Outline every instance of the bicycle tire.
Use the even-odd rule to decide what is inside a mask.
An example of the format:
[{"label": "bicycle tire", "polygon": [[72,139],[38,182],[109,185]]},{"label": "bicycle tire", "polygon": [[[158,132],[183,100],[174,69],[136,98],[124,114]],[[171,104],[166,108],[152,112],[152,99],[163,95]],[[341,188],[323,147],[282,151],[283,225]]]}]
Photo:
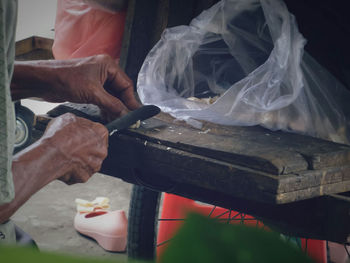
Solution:
[{"label": "bicycle tire", "polygon": [[[134,260],[155,260],[157,257],[157,246],[165,245],[162,243],[167,243],[170,239],[162,242],[158,244],[157,240],[158,234],[158,220],[168,220],[166,219],[158,219],[160,203],[162,192],[154,191],[142,186],[135,185],[132,190],[129,212],[128,239],[128,243],[127,254],[129,259]],[[229,219],[222,219],[225,221],[228,220],[227,223],[231,220],[237,220],[241,223],[251,219],[246,219],[246,214],[238,213],[240,217],[239,219],[236,214],[231,217],[231,210],[228,209],[225,213],[229,213]],[[307,239],[306,242],[306,247],[302,249],[302,245],[298,243],[296,238],[286,236],[288,242],[295,243],[301,249],[307,250]],[[212,217],[212,212],[217,208],[213,205],[213,209],[208,216]],[[183,219],[175,218],[171,218],[170,221],[178,220],[183,221]],[[256,221],[256,227],[260,227],[264,228],[264,226],[259,226],[257,219],[253,219]],[[327,257],[329,257],[329,251],[327,251]],[[220,214],[219,217],[223,216],[225,214]]]},{"label": "bicycle tire", "polygon": [[154,260],[156,257],[156,248],[157,230],[159,206],[161,193],[154,191],[142,186],[134,185],[132,190],[129,211],[128,235],[127,250],[128,259],[143,260]]},{"label": "bicycle tire", "polygon": [[[19,104],[15,106],[16,116],[16,139],[14,147],[14,154],[30,145],[32,141],[32,132],[35,116],[33,112],[29,109]],[[18,134],[21,134],[18,139]]]}]

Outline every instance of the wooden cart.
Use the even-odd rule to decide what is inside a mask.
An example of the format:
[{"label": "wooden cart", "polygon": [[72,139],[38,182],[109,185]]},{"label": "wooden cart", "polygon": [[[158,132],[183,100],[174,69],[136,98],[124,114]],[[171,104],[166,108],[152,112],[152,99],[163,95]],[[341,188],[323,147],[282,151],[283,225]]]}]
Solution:
[{"label": "wooden cart", "polygon": [[[173,193],[193,199],[250,214],[276,227],[282,232],[289,235],[334,241],[341,243],[349,243],[350,225],[350,172],[350,147],[306,136],[282,132],[273,132],[260,127],[229,127],[205,123],[201,131],[175,120],[167,114],[161,114],[142,123],[141,129],[124,131],[110,137],[109,154],[102,167],[102,172],[108,175],[120,178],[135,185],[129,213],[129,255],[133,257],[150,258],[154,257],[154,246],[155,222],[158,212],[157,208],[161,192]],[[121,63],[130,77],[136,82],[137,74],[147,53],[158,38],[164,27],[188,23],[193,15],[217,1],[178,1],[174,6],[174,1],[162,0],[139,1],[131,0],[129,7]],[[95,121],[100,121],[99,112],[93,105],[85,105],[63,104],[49,113],[52,118],[68,111]],[[49,119],[46,117],[37,117],[36,130],[38,134],[42,133]],[[176,10],[182,9],[181,16]]]}]

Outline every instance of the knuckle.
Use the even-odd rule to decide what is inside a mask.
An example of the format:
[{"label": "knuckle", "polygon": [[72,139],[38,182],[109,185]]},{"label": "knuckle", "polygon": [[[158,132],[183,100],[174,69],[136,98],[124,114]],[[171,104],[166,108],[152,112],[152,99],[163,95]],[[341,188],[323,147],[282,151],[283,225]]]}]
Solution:
[{"label": "knuckle", "polygon": [[101,169],[102,163],[104,159],[104,158],[99,157],[101,158],[93,158],[95,159],[91,162],[90,163],[90,167],[89,167],[91,175],[97,172]]},{"label": "knuckle", "polygon": [[126,77],[126,80],[129,85],[130,86],[134,86],[134,83],[132,79],[130,79],[125,73]]},{"label": "knuckle", "polygon": [[107,136],[108,139],[108,132],[107,128],[103,125],[97,122],[93,124],[92,128],[96,134],[100,136],[95,139],[97,139],[103,142],[105,142]]},{"label": "knuckle", "polygon": [[96,163],[93,169],[93,173],[91,174],[96,173],[99,171],[100,171],[102,164],[102,159],[100,162]]},{"label": "knuckle", "polygon": [[69,121],[73,121],[77,119],[77,116],[73,114],[68,112],[69,113],[66,113],[60,116],[59,119],[61,116],[61,118]]},{"label": "knuckle", "polygon": [[105,158],[107,157],[108,153],[108,147],[105,147],[103,151],[102,152],[102,156],[101,154],[102,157],[99,165],[101,166],[102,163]]}]

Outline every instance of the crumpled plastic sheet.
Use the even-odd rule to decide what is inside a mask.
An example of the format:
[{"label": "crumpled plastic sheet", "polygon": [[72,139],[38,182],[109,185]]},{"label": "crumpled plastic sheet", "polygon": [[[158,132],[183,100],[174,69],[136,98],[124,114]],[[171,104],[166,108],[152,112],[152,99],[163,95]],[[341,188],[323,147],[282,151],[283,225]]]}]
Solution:
[{"label": "crumpled plastic sheet", "polygon": [[[222,0],[211,8],[205,11],[192,21],[189,26],[182,26],[166,29],[161,38],[147,56],[138,76],[137,90],[143,104],[155,104],[165,112],[196,127],[201,127],[201,120],[212,122],[217,124],[246,126],[259,125],[272,130],[280,130],[296,132],[343,143],[348,143],[346,115],[350,96],[348,90],[314,59],[303,50],[307,40],[299,33],[295,18],[287,9],[282,0]],[[218,99],[212,104],[204,103],[199,100],[189,100],[190,97],[205,98],[219,95]]]}]

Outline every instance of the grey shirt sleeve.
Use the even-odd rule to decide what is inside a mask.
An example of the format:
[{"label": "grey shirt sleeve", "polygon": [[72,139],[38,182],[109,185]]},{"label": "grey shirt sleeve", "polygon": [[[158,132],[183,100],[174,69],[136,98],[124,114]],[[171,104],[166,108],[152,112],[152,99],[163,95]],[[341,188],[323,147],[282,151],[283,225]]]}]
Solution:
[{"label": "grey shirt sleeve", "polygon": [[12,76],[15,52],[15,35],[17,16],[17,1],[13,0],[9,1],[5,0],[0,0],[0,204],[8,203],[14,198],[14,188],[11,170],[14,139],[15,131],[15,123],[14,106],[11,99],[10,92],[10,81]]},{"label": "grey shirt sleeve", "polygon": [[[13,148],[15,131],[15,119],[14,108],[10,94],[10,81],[12,76],[15,53],[15,36],[17,16],[17,0],[0,0],[0,204],[9,203],[14,197],[14,187],[11,173]],[[9,221],[3,224],[0,224],[0,243],[14,244],[16,241],[15,230],[13,222]]]}]

